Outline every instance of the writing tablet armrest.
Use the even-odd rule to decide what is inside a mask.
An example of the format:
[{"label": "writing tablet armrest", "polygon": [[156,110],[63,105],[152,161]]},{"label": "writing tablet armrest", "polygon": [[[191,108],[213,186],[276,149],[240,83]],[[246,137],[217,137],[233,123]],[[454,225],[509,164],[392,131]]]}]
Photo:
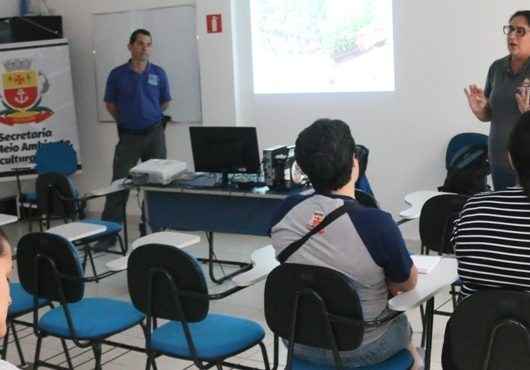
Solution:
[{"label": "writing tablet armrest", "polygon": [[89,192],[82,197],[83,200],[88,200],[101,197],[106,196],[110,194],[126,191],[130,189],[129,183],[128,183],[125,178],[116,180],[110,185],[106,187],[99,188]]},{"label": "writing tablet armrest", "polygon": [[272,270],[281,264],[276,260],[275,251],[271,244],[257,250],[252,253],[251,259],[253,266],[250,270],[235,276],[231,279],[237,286],[242,287],[247,287],[255,284],[265,279]]}]

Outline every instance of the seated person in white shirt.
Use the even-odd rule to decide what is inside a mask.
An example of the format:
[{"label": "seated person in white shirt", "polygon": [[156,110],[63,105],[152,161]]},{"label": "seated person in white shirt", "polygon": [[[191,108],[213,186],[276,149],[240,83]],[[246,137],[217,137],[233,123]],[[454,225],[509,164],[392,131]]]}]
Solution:
[{"label": "seated person in white shirt", "polygon": [[[379,209],[363,207],[355,199],[355,185],[359,172],[359,164],[354,153],[355,143],[347,124],[340,120],[320,119],[302,131],[296,140],[295,155],[297,163],[309,178],[315,190],[314,194],[293,196],[286,199],[272,221],[271,238],[277,255],[290,244],[300,239],[331,212],[347,202],[354,205],[353,210],[341,216],[312,237],[287,259],[285,263],[293,263],[322,266],[337,270],[351,278],[362,303],[363,314],[366,321],[383,317],[389,314],[387,306],[390,292],[396,294],[414,289],[417,279],[417,273],[398,228],[390,214]],[[410,346],[412,331],[404,313],[392,321],[366,330],[361,346],[355,350],[340,352],[345,367],[361,367],[383,362],[398,352]],[[296,344],[294,355],[304,360],[325,366],[333,366],[334,362],[331,351]],[[416,358],[416,350],[410,350]]]},{"label": "seated person in white shirt", "polygon": [[530,291],[530,212],[530,111],[522,115],[510,135],[507,155],[518,177],[518,185],[503,190],[477,194],[467,201],[455,223],[452,240],[458,263],[458,272],[462,282],[462,294],[464,298],[481,289],[506,289]]}]

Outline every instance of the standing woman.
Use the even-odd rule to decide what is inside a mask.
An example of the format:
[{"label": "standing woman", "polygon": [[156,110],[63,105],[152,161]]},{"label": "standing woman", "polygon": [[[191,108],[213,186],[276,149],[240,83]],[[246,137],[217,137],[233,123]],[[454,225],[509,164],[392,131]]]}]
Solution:
[{"label": "standing woman", "polygon": [[484,91],[476,85],[470,85],[465,91],[468,101],[471,110],[480,121],[486,122],[491,121],[489,140],[489,158],[492,172],[493,182],[495,190],[501,190],[516,184],[516,174],[510,166],[507,156],[507,148],[509,135],[522,113],[530,110],[530,10],[518,11],[511,16],[509,24],[502,28],[507,37],[507,46],[509,55],[496,61],[490,66]]}]

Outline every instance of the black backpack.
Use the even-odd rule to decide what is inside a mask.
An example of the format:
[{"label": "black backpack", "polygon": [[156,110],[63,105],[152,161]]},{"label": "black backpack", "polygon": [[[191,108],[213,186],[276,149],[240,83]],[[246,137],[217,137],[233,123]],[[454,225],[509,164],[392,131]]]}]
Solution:
[{"label": "black backpack", "polygon": [[487,177],[490,173],[490,168],[488,160],[488,150],[487,146],[481,144],[465,145],[454,153],[447,166],[448,170],[446,178],[443,185],[438,188],[439,191],[449,192],[466,195],[471,195],[490,190],[490,188],[487,184]]}]

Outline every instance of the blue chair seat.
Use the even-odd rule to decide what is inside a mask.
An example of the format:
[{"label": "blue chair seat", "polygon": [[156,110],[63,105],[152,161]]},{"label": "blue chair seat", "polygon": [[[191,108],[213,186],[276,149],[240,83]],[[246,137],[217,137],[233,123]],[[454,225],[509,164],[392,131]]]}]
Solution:
[{"label": "blue chair seat", "polygon": [[[144,319],[144,315],[137,310],[129,303],[116,300],[101,298],[87,298],[75,303],[68,305],[72,316],[73,324],[79,339],[92,339],[103,338],[127,329],[139,323]],[[54,336],[63,337],[73,337],[70,333],[65,314],[62,307],[58,307],[44,314],[39,321],[39,328]]]},{"label": "blue chair seat", "polygon": [[108,228],[103,232],[87,238],[83,239],[83,241],[90,242],[97,240],[106,236],[110,236],[115,235],[120,233],[123,227],[118,223],[107,221],[96,219],[85,219],[80,221],[80,222],[106,226],[104,227]]},{"label": "blue chair seat", "polygon": [[32,203],[36,203],[37,201],[37,193],[35,192],[26,192],[28,193],[23,193],[23,201],[25,202]]},{"label": "blue chair seat", "polygon": [[[190,330],[199,359],[206,360],[212,360],[226,358],[233,354],[237,353],[258,343],[263,339],[265,334],[263,328],[258,324],[252,321],[240,318],[218,314],[209,314],[204,320],[194,323],[189,323]],[[179,322],[170,322],[155,330],[152,335],[152,349],[158,352],[180,358],[191,358],[192,356],[186,341],[182,326]]]},{"label": "blue chair seat", "polygon": [[[10,283],[10,293],[12,302],[8,310],[8,317],[14,317],[19,315],[23,313],[31,311],[33,308],[33,296],[28,293],[22,286],[20,283]],[[50,302],[44,299],[39,299],[38,302],[39,307],[46,305]]]},{"label": "blue chair seat", "polygon": [[[402,350],[390,358],[385,361],[381,363],[369,366],[362,367],[348,368],[344,368],[344,370],[408,370],[412,366],[413,362],[413,358],[408,350]],[[300,360],[295,357],[294,356],[292,370],[335,370],[335,367],[328,367],[315,364]]]}]

